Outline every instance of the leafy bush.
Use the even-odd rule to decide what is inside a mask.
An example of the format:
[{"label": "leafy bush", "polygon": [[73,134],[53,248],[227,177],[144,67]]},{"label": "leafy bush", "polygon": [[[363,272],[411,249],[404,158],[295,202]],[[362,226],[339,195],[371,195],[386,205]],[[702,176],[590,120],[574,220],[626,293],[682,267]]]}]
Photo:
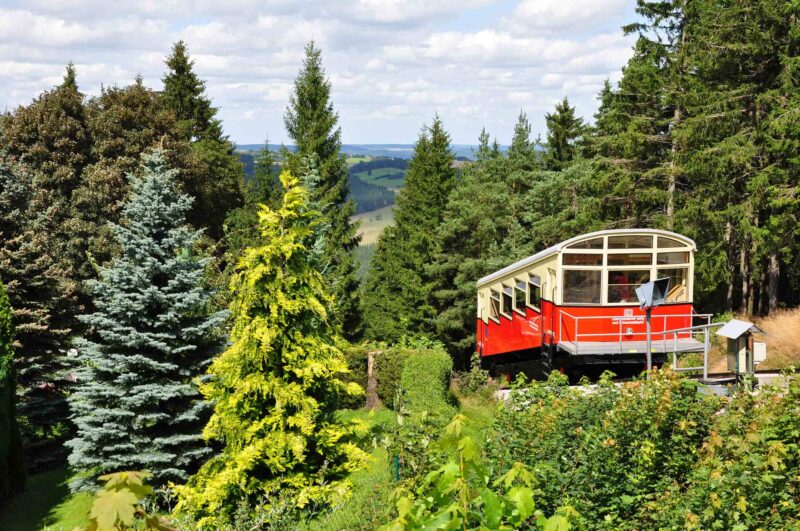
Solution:
[{"label": "leafy bush", "polygon": [[788,387],[764,386],[756,393],[741,392],[735,395],[722,414],[716,416],[709,435],[700,449],[699,458],[686,485],[677,484],[642,507],[641,520],[645,527],[699,529],[798,529],[800,506],[800,377],[794,375],[788,378]]},{"label": "leafy bush", "polygon": [[441,529],[513,529],[526,528],[567,530],[576,515],[569,509],[562,510],[563,514],[547,518],[534,506],[533,475],[520,463],[514,463],[509,470],[493,481],[483,466],[476,440],[469,436],[462,436],[462,430],[467,418],[458,414],[446,428],[446,436],[435,444],[443,451],[451,451],[456,454],[440,466],[426,475],[421,485],[413,492],[408,492],[397,500],[397,518],[383,529],[390,530]]},{"label": "leafy bush", "polygon": [[[349,345],[345,344],[341,348],[344,355],[350,373],[342,376],[341,380],[347,383],[354,383],[363,389],[367,389],[368,363],[368,353],[375,349],[374,345],[366,344]],[[365,400],[363,395],[345,395],[340,400],[339,407],[345,409],[357,409],[364,406]]]},{"label": "leafy bush", "polygon": [[458,372],[453,376],[453,382],[458,391],[461,396],[473,396],[480,395],[490,399],[496,388],[490,385],[491,379],[488,371],[481,368],[479,355],[475,352],[470,361],[470,368],[468,371]]},{"label": "leafy bush", "polygon": [[573,505],[590,527],[601,525],[617,528],[637,528],[635,516],[639,508],[675,484],[684,484],[691,472],[700,448],[710,431],[714,416],[721,406],[720,398],[698,392],[698,384],[679,377],[668,370],[662,372],[655,370],[649,378],[615,386],[606,373],[594,391],[568,387],[565,377],[554,373],[549,380],[515,392],[506,406],[500,409],[486,445],[488,464],[495,469],[504,469],[518,460],[529,466],[534,474],[538,504],[546,513],[568,503]]},{"label": "leafy bush", "polygon": [[411,350],[396,347],[381,350],[375,357],[375,373],[377,381],[377,393],[382,403],[386,406],[392,409],[397,409],[398,405],[395,402],[397,395],[404,363],[406,358],[415,352]]},{"label": "leafy bush", "polygon": [[97,492],[89,513],[89,524],[86,531],[122,531],[130,529],[142,529],[164,531],[177,531],[170,521],[163,517],[153,514],[148,514],[142,506],[142,500],[153,493],[153,489],[144,482],[151,474],[144,472],[127,471],[103,475],[98,478],[106,484]]}]

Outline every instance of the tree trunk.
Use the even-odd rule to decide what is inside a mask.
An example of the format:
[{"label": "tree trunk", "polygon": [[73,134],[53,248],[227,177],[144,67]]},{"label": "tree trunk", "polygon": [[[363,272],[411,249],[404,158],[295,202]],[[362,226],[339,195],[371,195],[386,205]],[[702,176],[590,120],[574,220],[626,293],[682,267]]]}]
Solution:
[{"label": "tree trunk", "polygon": [[374,371],[374,356],[381,354],[381,350],[367,353],[368,358],[367,371],[366,407],[368,409],[372,410],[377,409],[380,405],[380,400],[377,393],[377,380]]},{"label": "tree trunk", "polygon": [[[676,187],[676,179],[677,167],[676,163],[677,153],[677,145],[674,139],[674,135],[671,135],[671,156],[669,166],[667,190],[667,203],[666,207],[667,227],[669,230],[673,230],[674,220],[674,199]],[[676,104],[673,117],[672,130],[680,123],[682,116],[680,104]]]},{"label": "tree trunk", "polygon": [[780,276],[780,265],[777,254],[774,250],[769,256],[768,279],[768,312],[772,312],[776,310],[779,302],[778,295]]},{"label": "tree trunk", "polygon": [[730,279],[728,283],[726,295],[726,306],[729,311],[733,311],[734,307],[734,292],[735,266],[732,256],[733,258],[734,251],[732,247],[732,226],[729,220],[726,224],[724,238],[726,243],[727,255],[726,262]]},{"label": "tree trunk", "polygon": [[750,281],[749,254],[746,245],[743,245],[740,254],[740,258],[739,271],[741,279],[741,298],[739,308],[739,312],[743,314],[747,314],[750,297]]}]

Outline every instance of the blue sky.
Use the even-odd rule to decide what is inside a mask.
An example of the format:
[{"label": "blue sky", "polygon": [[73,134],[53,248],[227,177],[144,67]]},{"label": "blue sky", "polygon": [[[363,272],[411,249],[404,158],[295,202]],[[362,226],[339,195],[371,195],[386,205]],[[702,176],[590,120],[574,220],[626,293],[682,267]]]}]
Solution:
[{"label": "blue sky", "polygon": [[605,78],[616,81],[631,52],[633,36],[624,37],[619,27],[635,19],[635,0],[305,0],[141,0],[137,2],[97,0],[0,0],[0,101],[9,111],[59,82],[66,62],[76,63],[80,88],[89,95],[97,95],[102,85],[125,85],[140,73],[148,86],[160,89],[164,58],[173,42],[183,38],[232,139],[240,143],[259,143],[268,135],[272,143],[286,141],[282,118],[294,78],[301,63],[304,42],[314,38],[322,49],[325,68],[333,83],[333,97],[346,143],[410,143],[438,111],[455,143],[475,143],[482,126],[502,143],[508,142],[519,111],[527,112],[536,134],[545,134],[544,115],[565,95],[589,121],[597,108],[596,96]]}]

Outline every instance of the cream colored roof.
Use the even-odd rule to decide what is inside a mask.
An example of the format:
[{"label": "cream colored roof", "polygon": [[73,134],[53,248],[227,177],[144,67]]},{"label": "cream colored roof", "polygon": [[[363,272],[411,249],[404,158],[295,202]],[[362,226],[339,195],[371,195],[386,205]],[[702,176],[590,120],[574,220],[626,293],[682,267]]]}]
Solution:
[{"label": "cream colored roof", "polygon": [[576,242],[601,236],[609,235],[630,234],[647,234],[667,236],[679,240],[686,242],[695,252],[697,244],[691,239],[687,237],[673,232],[656,229],[640,229],[613,229],[598,231],[577,236],[559,243],[543,250],[533,255],[518,261],[502,269],[484,277],[478,280],[478,286],[491,282],[517,270],[523,268],[551,255],[558,253],[565,247]]}]

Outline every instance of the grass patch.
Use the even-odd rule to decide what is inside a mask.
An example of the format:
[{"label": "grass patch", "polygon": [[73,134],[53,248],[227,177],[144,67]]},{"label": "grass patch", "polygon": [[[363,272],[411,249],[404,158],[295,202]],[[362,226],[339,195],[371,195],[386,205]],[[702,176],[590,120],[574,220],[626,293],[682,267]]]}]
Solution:
[{"label": "grass patch", "polygon": [[71,495],[67,486],[70,476],[66,467],[29,476],[26,490],[8,501],[0,510],[0,529],[7,531],[28,531],[44,529],[50,531],[71,531],[76,527],[88,525],[86,517],[92,502],[92,496],[87,493]]},{"label": "grass patch", "polygon": [[402,188],[404,185],[404,181],[407,170],[398,168],[387,167],[385,168],[377,168],[370,171],[363,171],[352,174],[365,182],[389,188]]},{"label": "grass patch", "polygon": [[376,243],[380,235],[385,228],[394,224],[394,205],[352,216],[352,220],[362,222],[357,232],[362,236],[361,245],[364,246]]},{"label": "grass patch", "polygon": [[364,156],[353,156],[355,157],[350,157],[346,158],[346,164],[349,166],[347,167],[352,166],[360,162],[366,162],[372,159],[370,158],[372,157]]}]

